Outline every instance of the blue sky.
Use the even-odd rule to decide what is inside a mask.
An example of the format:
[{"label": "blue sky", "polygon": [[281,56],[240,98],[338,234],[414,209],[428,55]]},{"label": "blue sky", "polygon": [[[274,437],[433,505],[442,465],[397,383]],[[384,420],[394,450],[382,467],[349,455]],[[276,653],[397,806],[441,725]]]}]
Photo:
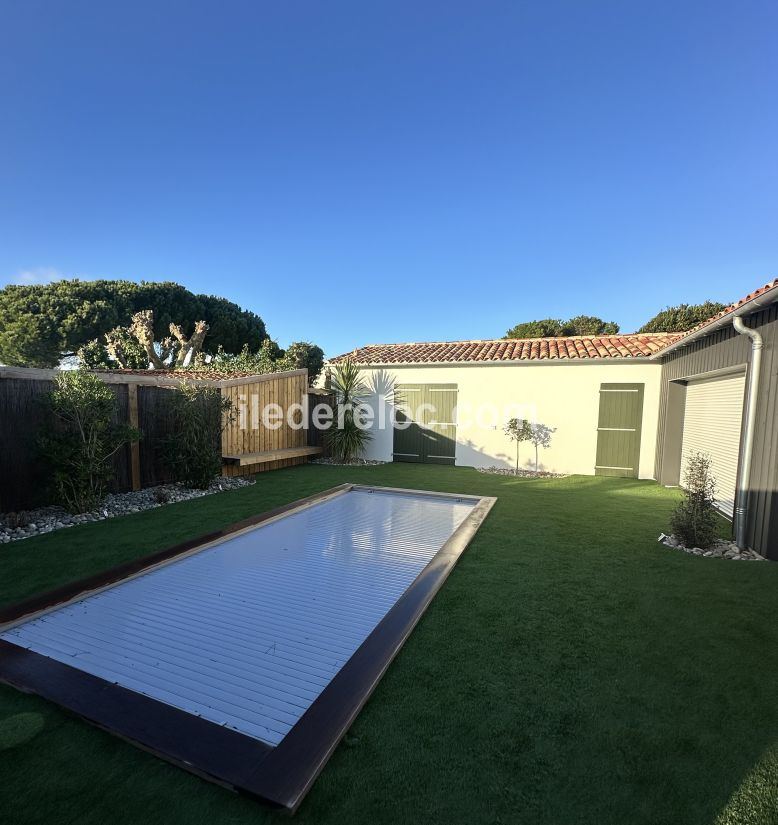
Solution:
[{"label": "blue sky", "polygon": [[629,332],[669,303],[735,299],[778,274],[778,6],[773,2],[593,2],[546,0],[534,2],[147,2],[117,3],[4,0],[0,8],[0,283],[65,276],[176,280],[197,291],[221,294],[260,314],[277,340],[313,339],[331,355],[367,342],[498,337],[520,320],[587,313],[618,321]]}]

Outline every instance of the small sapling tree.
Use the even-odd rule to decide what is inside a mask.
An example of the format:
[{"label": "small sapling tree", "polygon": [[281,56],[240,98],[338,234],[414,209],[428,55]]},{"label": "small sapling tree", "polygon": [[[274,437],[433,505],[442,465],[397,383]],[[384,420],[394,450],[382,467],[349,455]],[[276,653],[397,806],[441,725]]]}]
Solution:
[{"label": "small sapling tree", "polygon": [[516,465],[515,470],[518,475],[519,469],[519,450],[521,442],[530,440],[531,436],[531,426],[529,421],[525,419],[513,418],[508,421],[503,430],[510,440],[516,443]]}]

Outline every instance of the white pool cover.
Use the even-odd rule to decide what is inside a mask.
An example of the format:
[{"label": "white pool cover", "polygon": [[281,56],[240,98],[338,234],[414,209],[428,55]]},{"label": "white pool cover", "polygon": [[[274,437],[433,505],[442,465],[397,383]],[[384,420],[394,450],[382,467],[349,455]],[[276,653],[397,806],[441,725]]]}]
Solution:
[{"label": "white pool cover", "polygon": [[275,746],[279,743],[472,510],[478,500],[362,490],[352,490],[277,519],[4,631],[2,639]]}]

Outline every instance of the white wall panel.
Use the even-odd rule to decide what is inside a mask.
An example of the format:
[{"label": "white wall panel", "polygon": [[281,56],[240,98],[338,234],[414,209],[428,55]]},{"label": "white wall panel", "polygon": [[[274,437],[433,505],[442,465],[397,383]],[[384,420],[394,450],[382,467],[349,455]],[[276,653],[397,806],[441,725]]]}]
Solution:
[{"label": "white wall panel", "polygon": [[[539,452],[540,468],[546,471],[595,475],[600,385],[604,383],[644,383],[644,398],[639,478],[654,478],[654,471],[661,365],[657,362],[625,361],[579,362],[540,361],[512,364],[476,363],[433,366],[415,365],[362,369],[366,378],[386,394],[392,381],[401,384],[457,384],[458,394],[456,464],[461,466],[513,468],[515,461],[515,445],[504,435],[503,428],[509,417],[528,417],[555,428],[550,448]],[[377,419],[366,455],[371,459],[392,461],[393,439],[391,425],[382,429]],[[520,463],[523,469],[534,469],[534,450],[525,442],[520,449]],[[484,403],[494,407],[494,418],[478,420],[474,412]],[[391,419],[391,409],[387,403],[383,410],[374,395],[371,400],[385,419]],[[511,406],[518,410],[511,414]]]}]

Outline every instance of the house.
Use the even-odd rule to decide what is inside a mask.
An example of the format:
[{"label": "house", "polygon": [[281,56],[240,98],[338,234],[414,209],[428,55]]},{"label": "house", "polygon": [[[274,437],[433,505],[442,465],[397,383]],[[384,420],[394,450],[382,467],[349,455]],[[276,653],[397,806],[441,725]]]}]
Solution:
[{"label": "house", "polygon": [[[502,431],[510,417],[525,417],[554,429],[549,447],[538,452],[539,469],[554,472],[656,479],[667,486],[682,483],[685,457],[698,449],[710,453],[717,484],[717,505],[723,514],[733,519],[739,543],[778,559],[778,279],[755,291],[689,332],[558,338],[411,343],[364,346],[330,360],[331,365],[350,358],[359,366],[371,389],[370,406],[376,411],[367,457],[371,459],[510,468],[515,463],[515,446]],[[522,443],[518,458],[522,467],[534,467],[534,448]]]},{"label": "house", "polygon": [[691,449],[705,449],[712,457],[715,476],[728,498],[723,512],[734,517],[735,536],[740,546],[752,548],[771,558],[778,558],[778,279],[753,292],[667,346],[654,357],[661,367],[655,478],[664,485],[678,485],[683,479],[683,456]]}]

